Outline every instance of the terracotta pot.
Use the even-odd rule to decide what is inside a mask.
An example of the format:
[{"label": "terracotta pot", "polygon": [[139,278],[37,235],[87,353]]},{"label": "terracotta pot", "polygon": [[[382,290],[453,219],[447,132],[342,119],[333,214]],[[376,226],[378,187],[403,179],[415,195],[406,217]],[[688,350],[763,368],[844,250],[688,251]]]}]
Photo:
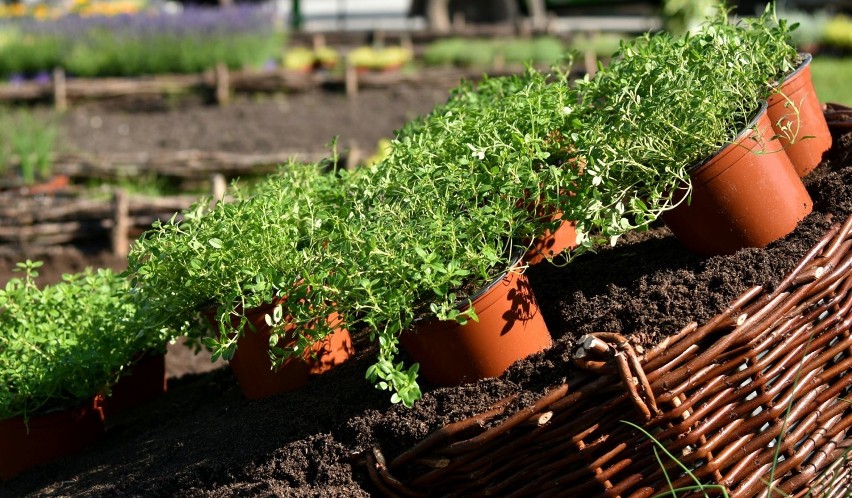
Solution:
[{"label": "terracotta pot", "polygon": [[67,190],[70,184],[70,179],[67,175],[59,174],[51,177],[49,180],[29,186],[25,186],[21,188],[21,192],[28,195],[53,194]]},{"label": "terracotta pot", "polygon": [[460,325],[456,322],[431,319],[416,322],[414,328],[400,335],[400,344],[413,360],[419,363],[421,376],[433,385],[452,386],[485,378],[499,376],[516,361],[550,347],[552,341],[527,277],[516,270],[502,275],[480,292],[473,296],[472,304],[480,322],[469,321],[466,325]]},{"label": "terracotta pot", "polygon": [[[528,265],[538,264],[561,253],[565,250],[576,247],[576,240],[575,221],[563,220],[555,230],[548,229],[529,244],[529,249],[522,259]],[[562,219],[562,212],[549,205],[533,202],[529,198],[528,192],[526,202],[519,201],[518,206],[523,206],[540,222],[546,223]],[[527,244],[530,240],[525,240],[523,244]]]},{"label": "terracotta pot", "polygon": [[[810,54],[803,54],[805,59],[799,67],[785,78],[778,89],[780,93],[776,93],[769,98],[769,118],[776,133],[781,134],[780,145],[785,147],[786,152],[800,177],[804,177],[820,163],[823,155],[831,146],[832,140],[823,111],[812,82],[810,66],[812,58]],[[791,146],[781,129],[786,125],[795,136],[795,141]],[[800,112],[796,116],[796,109]]]},{"label": "terracotta pot", "polygon": [[[249,399],[258,399],[299,389],[306,384],[310,374],[321,374],[348,359],[354,352],[351,336],[346,328],[338,327],[322,341],[318,342],[300,358],[290,358],[284,361],[277,370],[272,370],[272,363],[269,357],[269,338],[272,332],[265,320],[265,315],[272,312],[275,306],[286,302],[285,297],[271,303],[248,310],[245,315],[254,327],[253,331],[247,324],[237,342],[237,349],[229,364],[238,381],[244,396]],[[341,322],[338,313],[333,313],[325,319],[334,328]],[[213,327],[218,327],[214,312],[204,313]],[[295,338],[284,338],[279,343],[280,348],[294,344]],[[294,330],[295,326],[286,325],[283,332],[285,336]],[[239,319],[235,316],[231,323],[234,328],[239,327]]]},{"label": "terracotta pot", "polygon": [[[523,261],[529,265],[538,264],[561,253],[565,250],[577,246],[576,239],[575,222],[563,220],[555,230],[547,230],[533,241],[530,248],[524,256]],[[552,215],[551,220],[559,220],[563,213],[557,212]]]},{"label": "terracotta pot", "polygon": [[[688,249],[703,255],[731,254],[745,247],[762,247],[790,233],[812,209],[812,201],[799,176],[784,152],[764,152],[763,148],[774,134],[764,103],[756,117],[736,139],[690,173],[693,189],[691,202],[684,201],[676,208],[663,214],[663,219],[674,234]],[[756,123],[760,140],[754,140],[755,133],[751,127]]]},{"label": "terracotta pot", "polygon": [[111,395],[105,399],[103,409],[106,418],[118,416],[129,410],[151,401],[163,395],[167,390],[167,381],[165,363],[165,353],[152,352],[138,354],[127,375],[122,376],[119,380],[111,389]]},{"label": "terracotta pot", "polygon": [[7,480],[29,469],[78,452],[99,440],[104,432],[104,422],[103,413],[97,399],[80,408],[36,416],[30,416],[26,424],[22,416],[0,420],[0,479]]}]

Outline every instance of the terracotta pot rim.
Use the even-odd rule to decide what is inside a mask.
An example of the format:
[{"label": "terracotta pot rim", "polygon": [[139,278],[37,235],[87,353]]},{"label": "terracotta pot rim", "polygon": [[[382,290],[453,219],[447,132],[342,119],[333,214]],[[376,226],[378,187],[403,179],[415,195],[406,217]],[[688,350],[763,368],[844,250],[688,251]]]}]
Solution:
[{"label": "terracotta pot rim", "polygon": [[96,394],[88,398],[78,400],[78,403],[72,406],[50,408],[45,411],[39,410],[32,412],[10,416],[11,417],[0,418],[0,423],[12,423],[23,422],[27,424],[42,425],[50,425],[55,424],[57,419],[69,417],[79,418],[84,416],[91,411],[102,411],[104,399],[101,394]]},{"label": "terracotta pot rim", "polygon": [[761,118],[768,110],[768,102],[764,99],[757,110],[752,116],[750,120],[731,142],[727,143],[720,147],[708,157],[704,158],[696,164],[687,167],[686,172],[690,175],[696,174],[700,170],[712,162],[726,151],[732,145],[740,142],[753,132],[752,128],[756,125]]},{"label": "terracotta pot rim", "polygon": [[790,80],[794,79],[803,72],[806,68],[812,61],[812,54],[806,52],[802,52],[798,54],[803,57],[803,61],[794,70],[787,74],[778,82],[773,85],[775,88],[776,92],[779,92],[781,87]]},{"label": "terracotta pot rim", "polygon": [[[478,301],[491,290],[506,278],[512,270],[518,267],[522,267],[526,265],[523,261],[525,253],[521,253],[515,255],[508,266],[508,269],[496,276],[487,284],[478,290],[467,299],[459,300],[454,304],[454,308],[461,310],[465,309],[471,306],[475,307]],[[414,325],[436,319],[434,315],[429,314],[412,320]]]}]

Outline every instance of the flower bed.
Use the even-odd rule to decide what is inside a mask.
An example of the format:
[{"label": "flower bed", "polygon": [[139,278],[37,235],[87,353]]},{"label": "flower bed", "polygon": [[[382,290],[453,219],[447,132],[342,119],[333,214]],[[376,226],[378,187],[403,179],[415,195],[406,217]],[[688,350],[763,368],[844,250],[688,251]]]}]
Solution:
[{"label": "flower bed", "polygon": [[187,8],[178,14],[140,14],[105,17],[84,17],[70,16],[44,21],[30,20],[0,21],[0,78],[16,75],[34,75],[62,67],[70,75],[85,77],[100,76],[129,76],[171,73],[197,73],[211,68],[217,63],[224,63],[233,68],[257,66],[277,57],[282,47],[283,33],[274,23],[274,15],[264,7],[236,6],[226,9]]}]

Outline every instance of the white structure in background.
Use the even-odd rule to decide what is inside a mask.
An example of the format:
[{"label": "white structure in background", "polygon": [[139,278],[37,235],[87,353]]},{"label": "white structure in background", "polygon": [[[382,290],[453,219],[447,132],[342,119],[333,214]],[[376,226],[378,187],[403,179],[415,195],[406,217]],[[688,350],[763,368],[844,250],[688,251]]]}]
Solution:
[{"label": "white structure in background", "polygon": [[[299,0],[302,19],[302,30],[310,32],[345,30],[353,31],[402,30],[417,30],[428,29],[441,32],[450,32],[458,20],[459,10],[481,17],[480,22],[498,21],[523,22],[531,29],[558,32],[581,30],[593,25],[595,31],[642,32],[660,28],[659,16],[655,14],[634,15],[582,15],[560,16],[547,8],[547,0],[469,0],[468,4],[457,3],[451,10],[450,0]],[[291,18],[293,0],[273,0],[276,4],[278,13],[285,22]],[[521,13],[521,4],[526,5],[526,13]],[[474,22],[478,19],[467,19]]]},{"label": "white structure in background", "polygon": [[[302,30],[307,31],[326,31],[343,30],[362,31],[385,30],[411,30],[424,29],[426,25],[425,18],[408,16],[411,5],[411,0],[301,0],[300,7],[303,21]],[[279,11],[284,19],[290,19],[292,4],[292,0],[277,0]]]}]

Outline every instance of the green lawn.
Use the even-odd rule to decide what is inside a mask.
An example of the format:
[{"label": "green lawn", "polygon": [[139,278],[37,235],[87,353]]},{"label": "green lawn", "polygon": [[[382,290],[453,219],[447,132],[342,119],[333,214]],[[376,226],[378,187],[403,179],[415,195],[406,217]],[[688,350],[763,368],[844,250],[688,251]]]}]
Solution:
[{"label": "green lawn", "polygon": [[852,105],[852,61],[852,57],[840,58],[821,56],[815,56],[812,62],[811,68],[814,85],[820,102],[832,102]]}]

